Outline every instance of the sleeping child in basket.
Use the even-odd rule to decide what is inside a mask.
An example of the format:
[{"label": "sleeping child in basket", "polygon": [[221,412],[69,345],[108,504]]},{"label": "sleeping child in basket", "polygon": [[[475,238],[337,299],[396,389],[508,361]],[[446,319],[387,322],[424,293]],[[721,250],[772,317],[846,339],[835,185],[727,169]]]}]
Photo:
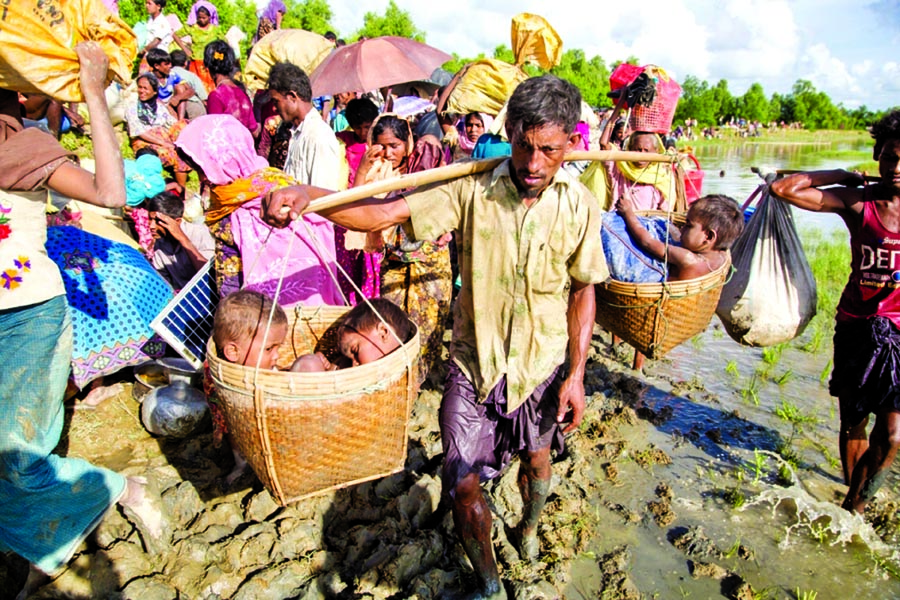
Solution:
[{"label": "sleeping child in basket", "polygon": [[678,281],[692,279],[704,276],[720,268],[727,261],[727,251],[743,230],[744,220],[739,205],[732,198],[722,195],[707,195],[691,204],[687,214],[685,224],[680,227],[680,243],[676,245],[656,238],[642,225],[634,211],[633,204],[624,196],[619,203],[617,210],[624,220],[627,232],[636,246],[650,257],[667,264],[666,281]]},{"label": "sleeping child in basket", "polygon": [[346,367],[367,364],[391,353],[409,340],[414,332],[412,323],[406,313],[395,304],[383,298],[374,298],[366,302],[361,302],[348,312],[338,329],[338,346],[343,358],[336,364],[331,362],[320,352],[302,356],[296,359],[290,370],[294,372],[312,372],[331,371]]}]

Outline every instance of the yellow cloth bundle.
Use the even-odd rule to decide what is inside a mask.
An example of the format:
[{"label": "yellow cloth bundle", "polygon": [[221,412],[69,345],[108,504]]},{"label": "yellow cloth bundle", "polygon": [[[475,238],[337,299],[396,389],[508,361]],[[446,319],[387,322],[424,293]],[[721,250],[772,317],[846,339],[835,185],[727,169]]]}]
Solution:
[{"label": "yellow cloth bundle", "polygon": [[74,46],[83,41],[97,41],[110,59],[108,80],[116,79],[124,85],[129,83],[136,52],[136,37],[131,28],[106,8],[101,0],[16,0],[0,8],[0,87],[20,92],[44,94],[60,101],[80,102],[84,100],[80,86],[78,58]]}]

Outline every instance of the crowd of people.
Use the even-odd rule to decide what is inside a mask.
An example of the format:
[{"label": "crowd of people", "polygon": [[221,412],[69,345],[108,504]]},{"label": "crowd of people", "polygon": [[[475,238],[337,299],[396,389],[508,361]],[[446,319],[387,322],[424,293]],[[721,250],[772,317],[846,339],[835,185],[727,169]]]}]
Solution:
[{"label": "crowd of people", "polygon": [[[514,539],[524,560],[538,556],[537,524],[551,490],[551,457],[581,422],[585,405],[583,377],[595,316],[594,285],[609,277],[600,237],[602,211],[618,211],[649,256],[665,258],[668,248],[650,237],[633,215],[636,210],[672,210],[672,165],[650,161],[594,163],[584,171],[564,164],[565,154],[576,149],[622,149],[644,153],[666,153],[660,134],[635,129],[616,111],[604,116],[608,126],[592,141],[577,87],[551,75],[524,80],[507,101],[500,126],[487,113],[436,114],[439,86],[426,98],[395,97],[389,88],[316,98],[304,69],[285,61],[272,65],[265,89],[251,97],[241,81],[240,62],[231,43],[223,39],[214,2],[197,0],[183,29],[175,31],[164,14],[166,0],[146,0],[147,18],[140,28],[136,98],[125,110],[125,125],[136,159],[122,161],[102,88],[108,60],[96,43],[77,46],[94,155],[94,173],[77,166],[55,139],[66,117],[39,97],[0,94],[0,325],[5,333],[0,414],[0,499],[8,508],[0,517],[0,549],[14,551],[33,564],[22,599],[59,571],[110,508],[119,503],[150,546],[164,547],[167,535],[160,504],[143,481],[53,453],[63,426],[63,399],[72,361],[73,333],[60,269],[47,252],[46,190],[101,207],[120,208],[133,244],[172,294],[183,288],[210,261],[220,297],[212,336],[223,359],[255,368],[271,369],[287,328],[282,306],[355,305],[339,332],[340,361],[314,354],[298,358],[292,372],[333,370],[371,362],[397,349],[417,329],[421,338],[420,382],[444,383],[439,419],[444,453],[442,484],[463,546],[479,579],[473,598],[506,598],[491,545],[491,513],[481,489],[518,455],[523,514]],[[849,487],[845,508],[862,512],[900,446],[900,329],[895,242],[900,243],[900,116],[894,112],[873,129],[882,181],[859,190],[859,179],[843,171],[794,175],[775,184],[773,192],[803,209],[838,212],[850,226],[854,273],[839,307],[833,392],[840,398],[842,459]],[[715,195],[691,205],[669,279],[697,278],[721,267],[744,222],[735,200]],[[309,202],[332,192],[491,155],[510,156],[490,171],[305,214]],[[273,0],[260,12],[256,40],[279,28],[287,7]],[[204,216],[190,220],[184,209],[189,177],[196,172]],[[215,438],[227,440],[227,426],[213,404]],[[21,127],[28,115],[49,119],[44,129]],[[450,360],[441,361],[453,306]],[[247,465],[235,449],[233,478]],[[870,438],[865,437],[869,413],[878,415]],[[93,265],[89,256],[77,264],[81,274]]]}]

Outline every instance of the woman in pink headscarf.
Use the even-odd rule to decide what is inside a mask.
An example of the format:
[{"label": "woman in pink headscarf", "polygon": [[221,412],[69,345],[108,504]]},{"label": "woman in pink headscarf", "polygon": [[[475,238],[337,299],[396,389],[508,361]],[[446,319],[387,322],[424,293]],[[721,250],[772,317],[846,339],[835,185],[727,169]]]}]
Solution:
[{"label": "woman in pink headscarf", "polygon": [[493,117],[484,113],[476,112],[472,112],[467,114],[464,118],[459,120],[456,127],[458,132],[458,145],[455,149],[454,154],[454,160],[459,160],[471,156],[474,148],[480,136],[488,131],[493,122]]},{"label": "woman in pink headscarf", "polygon": [[273,189],[298,183],[281,171],[268,166],[268,162],[256,153],[251,133],[231,115],[207,115],[195,119],[184,128],[176,143],[180,153],[197,168],[198,173],[210,186],[210,207],[206,215],[207,224],[216,242],[215,269],[217,284],[222,297],[243,288],[256,289],[274,298],[279,279],[283,278],[283,285],[277,301],[283,305],[344,305],[336,277],[333,230],[329,222],[315,214],[305,215],[284,229],[274,229],[260,219],[260,198]]}]

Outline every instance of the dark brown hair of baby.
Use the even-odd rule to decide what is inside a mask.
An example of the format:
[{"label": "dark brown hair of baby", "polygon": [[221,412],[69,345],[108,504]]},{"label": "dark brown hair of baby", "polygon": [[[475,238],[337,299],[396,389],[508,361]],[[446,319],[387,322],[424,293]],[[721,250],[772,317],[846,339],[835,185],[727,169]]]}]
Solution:
[{"label": "dark brown hair of baby", "polygon": [[384,320],[394,331],[399,339],[405,343],[411,339],[414,333],[414,326],[405,312],[395,304],[383,298],[375,298],[361,302],[348,312],[343,321],[339,332],[341,336],[345,329],[360,333],[374,330],[381,321],[375,311],[379,313]]},{"label": "dark brown hair of baby", "polygon": [[695,201],[690,207],[694,219],[702,225],[705,230],[716,232],[717,236],[716,250],[728,250],[744,229],[744,217],[739,205],[735,200],[725,195],[714,194],[705,196]]}]

